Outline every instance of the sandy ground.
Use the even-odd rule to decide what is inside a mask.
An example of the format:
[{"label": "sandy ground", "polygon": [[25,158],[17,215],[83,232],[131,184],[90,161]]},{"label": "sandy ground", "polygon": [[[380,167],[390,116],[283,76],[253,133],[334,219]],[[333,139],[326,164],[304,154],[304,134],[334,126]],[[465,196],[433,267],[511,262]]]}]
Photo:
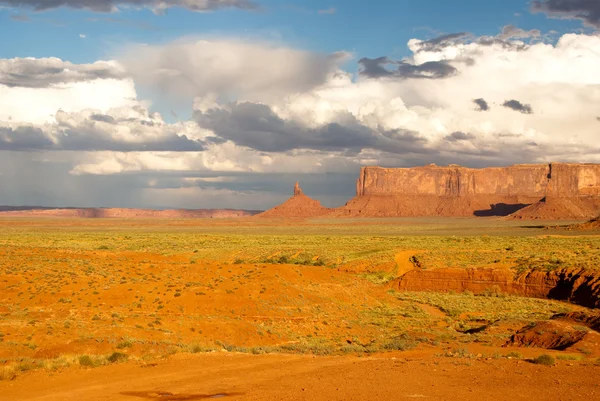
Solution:
[{"label": "sandy ground", "polygon": [[[21,370],[14,379],[0,380],[0,401],[39,400],[196,400],[209,399],[256,400],[399,400],[403,399],[458,400],[600,400],[600,346],[597,332],[562,352],[537,348],[502,348],[509,334],[536,320],[529,300],[507,298],[500,309],[472,311],[455,316],[420,301],[401,299],[390,293],[390,285],[366,280],[365,274],[377,272],[402,274],[413,268],[409,258],[421,248],[408,248],[403,241],[394,246],[388,260],[369,259],[370,254],[339,267],[238,262],[249,251],[241,245],[217,261],[209,258],[238,237],[227,237],[229,223],[233,233],[252,233],[266,228],[250,226],[247,232],[227,221],[216,223],[221,231],[205,231],[177,237],[172,233],[186,233],[181,227],[162,226],[178,222],[160,223],[148,239],[165,248],[165,255],[140,244],[146,220],[136,220],[136,231],[124,222],[89,221],[84,228],[66,220],[6,220],[1,235],[0,260],[0,369],[11,364],[27,363],[27,359],[50,360],[65,355],[106,356],[117,350],[130,356],[130,361],[88,369],[73,362],[69,368]],[[225,345],[272,348],[292,344],[319,346],[340,356],[325,356],[276,354],[258,355],[225,352]],[[340,345],[364,346],[373,343],[385,351],[386,341],[406,332],[412,338],[425,338],[408,351],[378,352],[363,357],[342,353]],[[585,310],[577,306],[539,301],[545,320],[561,309]],[[547,353],[563,357],[554,367],[535,365],[525,360]],[[371,232],[364,250],[378,249],[380,240]],[[217,352],[192,354],[194,345],[216,347]],[[490,327],[477,335],[466,334],[465,330],[490,323]],[[494,317],[510,310],[512,316],[492,325]],[[468,356],[440,356],[468,348]],[[383,227],[381,233],[397,232],[403,225]],[[467,298],[467,302],[485,300],[492,306],[494,298]],[[511,352],[523,354],[521,359],[506,359]],[[509,223],[496,230],[514,230]],[[303,248],[294,250],[293,260]],[[596,246],[592,236],[588,247]],[[196,221],[184,224],[210,224]]]},{"label": "sandy ground", "polygon": [[548,367],[515,360],[471,360],[437,357],[406,357],[407,353],[391,356],[362,358],[354,357],[324,357],[277,355],[250,355],[217,353],[202,355],[182,355],[147,366],[131,363],[92,369],[70,368],[58,374],[42,371],[31,372],[10,382],[0,382],[0,399],[5,400],[167,400],[196,400],[216,398],[238,400],[388,400],[411,399],[449,400],[589,400],[600,399],[600,367],[573,362],[560,361],[556,366]]}]

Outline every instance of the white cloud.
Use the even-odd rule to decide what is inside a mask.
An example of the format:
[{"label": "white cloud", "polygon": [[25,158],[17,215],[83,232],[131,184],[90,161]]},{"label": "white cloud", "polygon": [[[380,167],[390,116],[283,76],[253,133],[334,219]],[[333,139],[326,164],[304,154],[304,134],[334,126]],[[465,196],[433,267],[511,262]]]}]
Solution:
[{"label": "white cloud", "polygon": [[125,72],[115,61],[100,61],[89,64],[75,64],[53,57],[51,58],[24,58],[0,59],[0,85],[10,87],[41,88],[57,87],[61,88],[68,84],[98,80],[103,80],[114,79],[120,80],[125,78]]},{"label": "white cloud", "polygon": [[232,39],[202,39],[200,40],[184,40],[164,45],[135,45],[126,47],[120,60],[138,83],[177,97],[183,97],[191,101],[194,97],[231,98],[255,100],[285,96],[291,93],[304,92],[324,83],[340,64],[348,59],[349,55],[344,52],[332,54],[321,54],[303,51],[276,44],[243,41]]},{"label": "white cloud", "polygon": [[[600,60],[600,36],[567,34],[555,45],[540,43],[525,46],[522,42],[479,43],[475,42],[447,44],[434,51],[422,51],[421,41],[413,40],[408,44],[415,54],[410,62],[419,65],[428,62],[446,61],[458,69],[458,74],[442,79],[353,79],[344,73],[332,75],[327,82],[311,90],[270,101],[267,97],[254,109],[245,106],[243,114],[234,114],[231,105],[215,105],[212,109],[220,112],[210,119],[210,129],[235,141],[264,150],[276,140],[280,149],[291,149],[311,146],[310,135],[328,141],[323,130],[333,123],[347,128],[347,135],[353,135],[356,127],[371,128],[360,135],[374,136],[386,141],[360,140],[363,152],[373,145],[383,153],[386,149],[393,153],[398,153],[397,164],[414,163],[414,155],[401,155],[403,148],[412,153],[416,150],[407,146],[405,137],[386,137],[385,130],[406,130],[418,133],[425,142],[420,145],[425,154],[420,157],[423,163],[445,159],[472,165],[543,161],[549,159],[572,159],[577,154],[582,161],[596,159],[598,150],[597,140],[600,93],[600,75],[596,73]],[[531,105],[533,114],[522,114],[501,105],[510,100],[515,100],[524,105]],[[448,144],[445,138],[455,132],[469,133],[469,139]],[[477,111],[472,100],[484,98],[492,109],[487,112]],[[339,151],[347,150],[349,136],[335,138]],[[209,105],[196,106],[202,113],[201,124],[208,123],[204,116],[211,110]],[[273,115],[264,112],[265,103]],[[260,137],[269,139],[263,144]],[[249,142],[253,135],[257,141]]]},{"label": "white cloud", "polygon": [[[600,78],[596,71],[600,61],[600,36],[567,34],[554,44],[499,40],[465,40],[463,34],[424,48],[423,41],[411,40],[408,45],[414,54],[403,62],[417,67],[428,62],[446,62],[458,71],[440,80],[393,73],[376,79],[353,75],[340,69],[341,56],[314,54],[281,46],[225,40],[182,42],[156,47],[136,47],[125,63],[137,83],[190,99],[201,127],[194,120],[167,124],[160,115],[148,111],[150,104],[138,101],[133,79],[89,78],[60,83],[60,78],[47,79],[37,68],[37,87],[0,86],[0,121],[9,149],[25,149],[43,136],[42,149],[53,148],[54,152],[29,153],[29,166],[56,168],[54,185],[71,188],[73,181],[86,188],[105,179],[129,197],[123,204],[156,202],[176,206],[191,203],[194,196],[206,196],[212,204],[198,199],[197,207],[209,206],[235,193],[289,192],[288,184],[272,181],[277,177],[316,176],[324,184],[329,174],[355,175],[361,164],[396,166],[455,163],[472,166],[503,165],[520,162],[576,161],[600,162],[599,128]],[[27,181],[9,174],[7,161],[1,167],[3,185],[13,188]],[[532,107],[532,114],[524,114],[502,105],[511,100]],[[26,155],[21,158],[22,175],[28,170]],[[263,202],[273,202],[281,196],[264,195]],[[245,207],[246,198],[240,196],[234,207]],[[487,102],[487,111],[476,105],[474,100]],[[59,149],[81,149],[77,152],[63,152]],[[533,34],[512,30],[518,36]],[[48,188],[44,182],[36,182],[39,188]],[[34,190],[22,192],[35,198]],[[33,82],[26,77],[18,78],[23,82]],[[197,142],[202,148],[189,149]],[[35,181],[36,174],[26,176]]]},{"label": "white cloud", "polygon": [[139,104],[131,106],[112,108],[103,113],[97,110],[88,109],[72,112],[60,110],[55,114],[54,121],[43,124],[34,124],[16,121],[0,122],[0,150],[23,150],[27,151],[48,150],[67,150],[78,151],[103,150],[128,152],[133,151],[200,151],[204,149],[204,138],[208,133],[192,122],[183,122],[172,124],[165,123],[159,113],[151,113]]},{"label": "white cloud", "polygon": [[28,59],[0,59],[0,121],[13,121],[37,124],[52,122],[58,110],[71,111],[94,109],[103,112],[111,108],[133,105],[137,96],[133,81],[127,78],[121,67],[115,62],[100,61],[92,64],[73,64],[56,58]]}]

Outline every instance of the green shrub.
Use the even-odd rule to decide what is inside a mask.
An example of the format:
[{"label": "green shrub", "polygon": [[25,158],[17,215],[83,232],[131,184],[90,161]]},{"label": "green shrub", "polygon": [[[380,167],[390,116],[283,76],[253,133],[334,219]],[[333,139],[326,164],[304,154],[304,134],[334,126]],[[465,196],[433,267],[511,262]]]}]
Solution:
[{"label": "green shrub", "polygon": [[394,338],[390,341],[383,345],[382,348],[386,350],[396,350],[403,351],[411,349],[415,347],[416,343],[408,335],[404,334]]},{"label": "green shrub", "polygon": [[562,355],[557,355],[556,359],[558,360],[562,360],[577,361],[581,360],[584,358],[580,355],[572,354],[560,354]]},{"label": "green shrub", "polygon": [[107,359],[107,361],[111,363],[122,362],[126,361],[128,359],[128,355],[118,352],[113,352]]},{"label": "green shrub", "polygon": [[532,363],[537,364],[549,366],[551,366],[555,364],[555,358],[550,355],[546,354],[544,354],[537,357],[532,360]]},{"label": "green shrub", "polygon": [[91,357],[87,355],[83,355],[79,357],[79,362],[80,366],[91,367],[95,366],[95,364]]}]

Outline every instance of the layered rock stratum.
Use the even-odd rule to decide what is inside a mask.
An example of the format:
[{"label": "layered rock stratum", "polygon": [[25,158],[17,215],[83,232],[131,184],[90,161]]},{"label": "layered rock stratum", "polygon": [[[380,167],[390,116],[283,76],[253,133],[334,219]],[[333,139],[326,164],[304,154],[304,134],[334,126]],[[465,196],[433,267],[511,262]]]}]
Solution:
[{"label": "layered rock stratum", "polygon": [[559,218],[590,218],[600,209],[600,165],[584,164],[566,164],[555,163],[539,165],[518,165],[506,167],[474,169],[457,166],[440,167],[433,165],[424,167],[393,169],[374,167],[364,167],[357,182],[357,196],[337,211],[338,215],[387,217],[385,216],[505,216],[510,214],[527,219],[538,218],[552,219]]}]

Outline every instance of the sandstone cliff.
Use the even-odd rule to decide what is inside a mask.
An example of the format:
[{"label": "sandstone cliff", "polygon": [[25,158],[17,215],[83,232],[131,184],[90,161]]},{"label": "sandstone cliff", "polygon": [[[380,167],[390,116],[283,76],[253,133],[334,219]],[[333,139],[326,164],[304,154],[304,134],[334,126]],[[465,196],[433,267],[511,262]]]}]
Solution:
[{"label": "sandstone cliff", "polygon": [[331,213],[332,209],[326,208],[321,205],[319,201],[313,199],[304,194],[297,181],[294,187],[294,195],[284,203],[258,215],[260,217],[270,217],[303,218],[323,216]]},{"label": "sandstone cliff", "polygon": [[411,168],[362,167],[356,187],[357,196],[342,207],[331,213],[336,216],[394,217],[407,216],[505,216],[516,212],[515,217],[530,219],[534,218],[555,219],[582,219],[594,217],[600,209],[600,164],[573,164],[554,163],[550,164],[517,165],[506,167],[475,169],[457,166],[440,167],[433,165]]},{"label": "sandstone cliff", "polygon": [[426,291],[457,292],[470,291],[476,294],[492,291],[523,296],[563,300],[593,308],[600,308],[600,277],[597,273],[580,269],[567,269],[549,272],[537,271],[529,271],[520,275],[508,269],[472,268],[466,269],[452,268],[427,270],[419,269],[410,270],[392,282],[392,287],[402,291]]}]

